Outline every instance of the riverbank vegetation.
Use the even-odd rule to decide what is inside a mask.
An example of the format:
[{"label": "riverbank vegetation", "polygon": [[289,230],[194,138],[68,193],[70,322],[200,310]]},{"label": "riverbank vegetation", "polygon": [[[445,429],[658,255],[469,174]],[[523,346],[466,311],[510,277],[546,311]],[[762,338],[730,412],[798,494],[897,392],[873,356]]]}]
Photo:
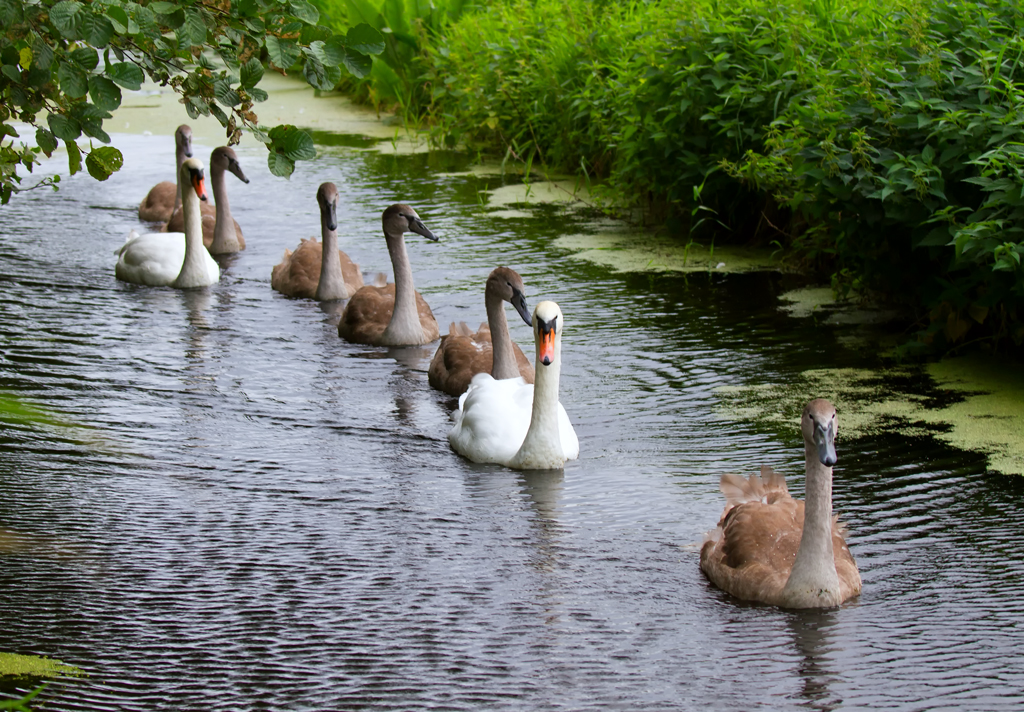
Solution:
[{"label": "riverbank vegetation", "polygon": [[427,4],[404,0],[320,0],[324,17],[341,29],[364,21],[384,31],[387,47],[365,79],[347,78],[342,88],[427,127],[436,144],[492,152],[555,171],[577,173],[605,202],[657,226],[677,227],[686,240],[771,244],[832,280],[835,291],[899,303],[914,315],[917,338],[906,350],[959,347],[976,342],[999,349],[1024,348],[1024,136],[1021,131],[1024,101],[1024,16],[1018,4],[993,0],[960,4],[911,0],[897,7],[879,0],[745,0],[729,4],[711,0],[664,0],[658,3],[574,0],[496,0],[470,8],[457,0]]}]

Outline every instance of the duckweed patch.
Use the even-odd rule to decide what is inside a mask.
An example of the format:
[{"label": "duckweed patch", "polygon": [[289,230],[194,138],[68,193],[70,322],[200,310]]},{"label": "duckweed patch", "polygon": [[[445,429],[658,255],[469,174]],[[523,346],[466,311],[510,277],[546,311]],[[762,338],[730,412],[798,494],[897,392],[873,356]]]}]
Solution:
[{"label": "duckweed patch", "polygon": [[24,676],[40,678],[67,677],[77,677],[85,674],[82,670],[72,665],[46,657],[0,652],[0,676]]},{"label": "duckweed patch", "polygon": [[626,230],[620,228],[559,237],[554,242],[555,246],[573,253],[573,257],[604,266],[619,272],[711,272],[734,273],[760,271],[784,271],[783,263],[773,258],[769,250],[729,246],[722,247],[693,243]]},{"label": "duckweed patch", "polygon": [[[803,407],[811,398],[823,397],[833,401],[839,413],[841,437],[860,437],[898,428],[902,435],[931,435],[957,448],[987,454],[990,469],[1005,474],[1024,474],[1024,376],[1009,363],[978,357],[945,360],[925,367],[924,371],[907,368],[874,370],[852,369],[818,369],[805,371],[789,383],[722,387],[716,390],[721,400],[716,412],[725,419],[758,422],[783,432],[796,428]],[[900,381],[913,382],[927,373],[939,393],[912,392],[893,384]]]},{"label": "duckweed patch", "polygon": [[574,180],[562,179],[513,184],[499,187],[489,191],[488,206],[496,208],[534,204],[577,204],[581,206],[591,203],[589,192]]},{"label": "duckweed patch", "polygon": [[898,311],[887,309],[876,309],[866,308],[855,302],[844,300],[837,300],[831,287],[821,286],[811,286],[789,291],[779,296],[780,304],[779,309],[795,318],[802,318],[821,315],[825,324],[840,325],[855,325],[878,324],[890,322],[899,317]]},{"label": "duckweed patch", "polygon": [[959,448],[988,454],[991,469],[1007,474],[1024,475],[1024,377],[1019,366],[1006,361],[974,357],[963,357],[944,360],[927,366],[927,370],[940,389],[964,394],[965,398],[940,411],[925,411],[921,417],[929,422],[952,425],[951,429],[938,434],[939,438]]}]

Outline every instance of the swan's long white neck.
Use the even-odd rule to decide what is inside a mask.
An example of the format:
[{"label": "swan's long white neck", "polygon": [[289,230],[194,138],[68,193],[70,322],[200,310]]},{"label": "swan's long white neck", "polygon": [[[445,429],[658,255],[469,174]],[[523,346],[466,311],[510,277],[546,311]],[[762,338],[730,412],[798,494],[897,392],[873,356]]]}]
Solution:
[{"label": "swan's long white neck", "polygon": [[210,174],[212,191],[216,205],[216,220],[213,240],[209,249],[212,254],[219,254],[236,252],[240,250],[233,219],[230,209],[225,182],[225,171],[222,167],[213,165],[211,161]]},{"label": "swan's long white neck", "polygon": [[177,288],[190,288],[208,285],[206,262],[207,251],[203,243],[202,234],[202,221],[199,197],[194,190],[189,187],[184,190],[182,207],[185,239],[185,256],[181,270],[173,285]]},{"label": "swan's long white neck", "polygon": [[504,299],[488,290],[485,295],[485,303],[492,344],[492,366],[491,373],[494,379],[499,380],[513,378],[520,376],[519,368],[516,359],[505,313]]},{"label": "swan's long white neck", "polygon": [[182,204],[183,188],[181,176],[181,169],[183,164],[188,157],[185,152],[185,146],[176,140],[176,173],[177,177],[176,186],[176,193],[174,206],[171,215],[175,213]]},{"label": "swan's long white neck", "polygon": [[350,296],[343,276],[341,264],[338,253],[337,231],[329,228],[328,223],[328,218],[321,210],[322,259],[320,276],[315,296],[318,301],[327,301],[348,299]]},{"label": "swan's long white neck", "polygon": [[558,469],[563,467],[566,459],[560,436],[558,415],[561,341],[560,333],[556,332],[554,339],[554,356],[550,365],[545,365],[539,357],[540,346],[537,347],[538,356],[535,363],[535,380],[531,420],[529,428],[522,445],[510,463],[510,467],[518,469]]},{"label": "swan's long white neck", "polygon": [[390,322],[382,334],[381,345],[391,345],[423,344],[427,342],[419,317],[412,270],[407,253],[403,234],[390,234],[385,228],[385,236],[394,272],[395,296],[394,309]]},{"label": "swan's long white neck", "polygon": [[817,448],[813,442],[805,442],[806,491],[803,530],[801,541],[791,573],[782,594],[788,605],[795,607],[819,607],[838,604],[840,600],[840,584],[835,564],[832,535],[832,468],[821,463]]}]

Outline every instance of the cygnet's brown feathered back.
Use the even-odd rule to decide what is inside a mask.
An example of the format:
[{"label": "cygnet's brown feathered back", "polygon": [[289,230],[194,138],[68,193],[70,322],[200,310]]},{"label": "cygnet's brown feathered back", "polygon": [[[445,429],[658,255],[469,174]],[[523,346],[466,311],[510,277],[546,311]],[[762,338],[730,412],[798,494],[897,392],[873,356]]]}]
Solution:
[{"label": "cygnet's brown feathered back", "polygon": [[[738,598],[787,607],[804,607],[837,604],[859,594],[861,589],[861,579],[856,564],[844,538],[845,530],[834,514],[831,518],[831,537],[835,572],[838,577],[838,589],[820,602],[792,604],[792,592],[785,592],[804,534],[805,502],[792,499],[782,475],[765,466],[761,468],[761,475],[752,475],[747,479],[734,475],[722,475],[720,487],[728,502],[717,527],[706,535],[700,556],[700,567],[713,584]],[[809,473],[813,464],[814,444],[810,442],[809,430],[804,428]],[[830,410],[834,419],[834,406],[820,398],[808,406]],[[831,466],[821,476],[827,477],[830,508]]]},{"label": "cygnet's brown feathered back", "polygon": [[[295,252],[285,249],[282,261],[272,269],[271,285],[273,289],[289,296],[300,298],[315,299],[321,271],[321,264],[323,252],[322,245],[316,238],[302,239]],[[349,293],[353,294],[363,286],[363,279],[359,267],[343,252],[339,250],[338,255],[345,283]]]},{"label": "cygnet's brown feathered back", "polygon": [[[395,300],[395,283],[389,283],[383,287],[370,285],[364,286],[356,292],[348,302],[338,329],[340,336],[350,342],[371,345],[380,344],[382,335],[390,322],[393,313]],[[417,290],[415,297],[420,323],[424,333],[425,344],[439,337],[439,329],[430,307]]]},{"label": "cygnet's brown feathered back", "polygon": [[[474,375],[483,372],[494,374],[493,367],[494,354],[491,329],[489,323],[483,323],[475,333],[463,321],[457,324],[452,322],[448,335],[443,336],[428,369],[428,381],[432,387],[457,397],[466,391]],[[521,296],[524,290],[522,278],[516,271],[506,267],[498,267],[490,274],[485,287],[485,299],[498,300],[509,303],[517,292]],[[528,383],[534,383],[534,367],[518,345],[511,342],[519,375]]]}]

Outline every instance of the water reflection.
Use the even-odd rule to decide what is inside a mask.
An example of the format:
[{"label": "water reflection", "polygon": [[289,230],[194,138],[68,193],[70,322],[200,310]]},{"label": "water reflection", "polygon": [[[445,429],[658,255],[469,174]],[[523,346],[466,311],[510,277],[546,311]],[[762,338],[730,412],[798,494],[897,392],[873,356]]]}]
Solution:
[{"label": "water reflection", "polygon": [[806,706],[812,709],[826,711],[837,709],[842,705],[842,700],[831,690],[837,681],[838,672],[832,668],[837,664],[831,653],[838,620],[842,609],[791,611],[787,617],[787,624],[799,657],[797,667],[800,683],[799,697],[806,701]]}]

